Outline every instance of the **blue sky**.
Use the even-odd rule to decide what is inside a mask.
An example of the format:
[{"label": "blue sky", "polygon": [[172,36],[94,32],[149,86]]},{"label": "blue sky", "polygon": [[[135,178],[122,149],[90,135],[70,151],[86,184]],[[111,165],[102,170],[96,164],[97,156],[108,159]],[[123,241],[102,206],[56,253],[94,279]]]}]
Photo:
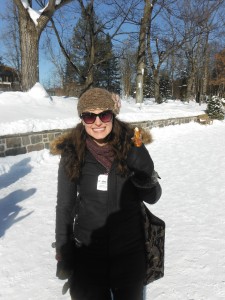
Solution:
[{"label": "blue sky", "polygon": [[[53,64],[42,49],[42,43],[45,37],[45,30],[41,35],[39,47],[40,45],[39,60],[39,69],[40,79],[40,83],[44,84],[49,82],[49,79],[51,79],[55,77],[54,70],[55,68]],[[1,39],[1,33],[3,25],[3,22],[1,18],[1,13],[5,13],[7,1],[1,0],[0,1],[0,5],[1,9],[0,16],[0,56],[2,55],[3,57],[4,49],[4,45],[2,40]],[[55,41],[54,47],[59,49],[58,43],[59,42]],[[72,20],[75,15],[75,14],[71,12],[72,16],[70,19]],[[63,8],[59,10],[62,11]],[[123,40],[124,37],[121,36]],[[100,12],[103,13],[103,11]],[[68,22],[68,17],[67,20]]]},{"label": "blue sky", "polygon": [[[39,58],[39,70],[40,82],[43,84],[47,82],[49,80],[48,79],[53,77],[53,72],[54,66],[46,55],[43,50],[40,49]],[[0,5],[1,9],[0,14],[0,56],[4,57],[3,58],[4,63],[8,64],[4,61],[5,55],[6,49],[5,51],[4,43],[2,39],[1,34],[5,26],[5,22],[2,19],[1,14],[4,14],[6,11],[6,6],[7,2],[4,0],[0,0]],[[44,31],[41,36],[40,43],[40,47],[44,37]],[[57,43],[55,46],[57,47]]]}]

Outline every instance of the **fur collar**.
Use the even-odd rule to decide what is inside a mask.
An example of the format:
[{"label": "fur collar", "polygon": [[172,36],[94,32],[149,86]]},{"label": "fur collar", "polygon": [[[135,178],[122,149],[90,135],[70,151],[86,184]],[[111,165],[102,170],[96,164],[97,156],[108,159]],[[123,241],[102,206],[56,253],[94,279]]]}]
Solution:
[{"label": "fur collar", "polygon": [[[62,134],[53,140],[50,144],[50,153],[54,155],[61,155],[63,151],[66,146],[68,147],[74,148],[72,145],[72,130],[75,130],[76,132],[76,128]],[[139,127],[139,129],[141,133],[143,142],[145,145],[153,142],[153,139],[151,134],[149,130]]]}]

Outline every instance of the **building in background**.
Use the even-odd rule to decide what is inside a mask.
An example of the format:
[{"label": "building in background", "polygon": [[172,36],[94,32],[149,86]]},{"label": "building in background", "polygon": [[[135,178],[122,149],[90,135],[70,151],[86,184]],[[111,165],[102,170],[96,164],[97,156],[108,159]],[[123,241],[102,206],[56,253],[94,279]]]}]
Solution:
[{"label": "building in background", "polygon": [[0,65],[0,91],[11,91],[20,90],[19,80],[18,75],[16,70],[11,67],[4,65]]}]

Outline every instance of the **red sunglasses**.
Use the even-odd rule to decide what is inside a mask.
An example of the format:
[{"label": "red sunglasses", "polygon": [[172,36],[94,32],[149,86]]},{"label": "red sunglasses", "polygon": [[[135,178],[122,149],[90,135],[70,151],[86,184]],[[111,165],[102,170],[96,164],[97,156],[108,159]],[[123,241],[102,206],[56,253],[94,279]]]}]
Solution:
[{"label": "red sunglasses", "polygon": [[97,114],[89,112],[85,112],[80,115],[80,118],[87,124],[93,124],[98,116],[100,120],[105,123],[111,121],[113,117],[113,112],[111,110],[107,110]]}]

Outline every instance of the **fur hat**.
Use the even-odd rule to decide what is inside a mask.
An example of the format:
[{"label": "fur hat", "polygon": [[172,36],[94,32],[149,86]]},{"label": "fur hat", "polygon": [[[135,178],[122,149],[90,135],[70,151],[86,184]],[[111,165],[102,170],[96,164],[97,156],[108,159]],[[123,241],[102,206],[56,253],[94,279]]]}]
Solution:
[{"label": "fur hat", "polygon": [[83,93],[80,97],[78,103],[77,108],[79,116],[80,115],[84,112],[86,111],[98,109],[107,110],[112,110],[114,114],[118,114],[120,109],[120,100],[118,95],[113,93],[108,92],[106,89],[98,88],[92,88]]}]

